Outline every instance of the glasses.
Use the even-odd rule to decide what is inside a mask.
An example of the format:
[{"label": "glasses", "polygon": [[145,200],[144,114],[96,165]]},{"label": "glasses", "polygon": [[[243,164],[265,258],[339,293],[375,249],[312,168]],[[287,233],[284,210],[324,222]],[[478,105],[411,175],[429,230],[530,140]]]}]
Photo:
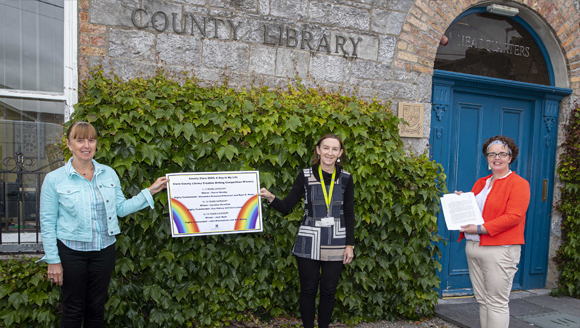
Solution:
[{"label": "glasses", "polygon": [[506,158],[509,154],[510,153],[504,152],[497,153],[491,152],[486,154],[486,157],[490,159],[497,158],[495,157],[499,156],[499,158]]}]

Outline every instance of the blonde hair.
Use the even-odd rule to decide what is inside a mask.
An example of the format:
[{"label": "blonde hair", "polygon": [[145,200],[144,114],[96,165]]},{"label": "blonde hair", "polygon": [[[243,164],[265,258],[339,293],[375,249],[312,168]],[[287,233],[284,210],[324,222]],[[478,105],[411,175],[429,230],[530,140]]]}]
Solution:
[{"label": "blonde hair", "polygon": [[89,123],[82,121],[72,123],[67,132],[67,138],[70,142],[75,139],[97,139],[97,133],[95,128]]}]

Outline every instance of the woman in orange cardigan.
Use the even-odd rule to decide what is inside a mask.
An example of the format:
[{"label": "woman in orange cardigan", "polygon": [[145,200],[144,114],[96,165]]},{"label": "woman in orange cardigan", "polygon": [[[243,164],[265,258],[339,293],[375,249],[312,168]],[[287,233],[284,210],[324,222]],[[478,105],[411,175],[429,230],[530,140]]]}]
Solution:
[{"label": "woman in orange cardigan", "polygon": [[480,314],[480,323],[482,328],[509,328],[509,297],[513,281],[520,258],[521,248],[524,242],[525,215],[530,201],[530,189],[527,181],[510,170],[509,164],[513,163],[517,157],[519,151],[513,139],[499,135],[486,140],[482,150],[487,160],[493,174],[477,180],[472,189],[484,220],[484,225],[471,225],[462,226],[459,240],[466,238],[466,252],[470,276],[475,296],[479,304]]}]

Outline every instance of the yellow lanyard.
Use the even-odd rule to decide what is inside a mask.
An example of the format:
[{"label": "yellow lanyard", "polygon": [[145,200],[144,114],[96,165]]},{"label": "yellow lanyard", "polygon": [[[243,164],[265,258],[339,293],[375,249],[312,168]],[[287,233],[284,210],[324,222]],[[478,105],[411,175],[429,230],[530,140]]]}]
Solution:
[{"label": "yellow lanyard", "polygon": [[327,208],[327,217],[331,216],[330,215],[330,205],[333,193],[334,184],[335,180],[336,169],[335,168],[332,174],[332,178],[330,186],[329,194],[327,194],[326,188],[324,180],[322,173],[321,165],[319,165],[319,170],[320,180],[322,187],[324,197]]}]

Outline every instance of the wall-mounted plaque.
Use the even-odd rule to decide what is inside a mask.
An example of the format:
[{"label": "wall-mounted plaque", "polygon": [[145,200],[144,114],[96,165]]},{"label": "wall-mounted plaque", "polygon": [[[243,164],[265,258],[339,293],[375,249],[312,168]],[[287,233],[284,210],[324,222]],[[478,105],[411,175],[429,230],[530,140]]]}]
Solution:
[{"label": "wall-mounted plaque", "polygon": [[423,125],[424,105],[419,103],[398,103],[398,117],[403,119],[406,122],[401,122],[399,125],[399,133],[401,137],[423,138]]}]

